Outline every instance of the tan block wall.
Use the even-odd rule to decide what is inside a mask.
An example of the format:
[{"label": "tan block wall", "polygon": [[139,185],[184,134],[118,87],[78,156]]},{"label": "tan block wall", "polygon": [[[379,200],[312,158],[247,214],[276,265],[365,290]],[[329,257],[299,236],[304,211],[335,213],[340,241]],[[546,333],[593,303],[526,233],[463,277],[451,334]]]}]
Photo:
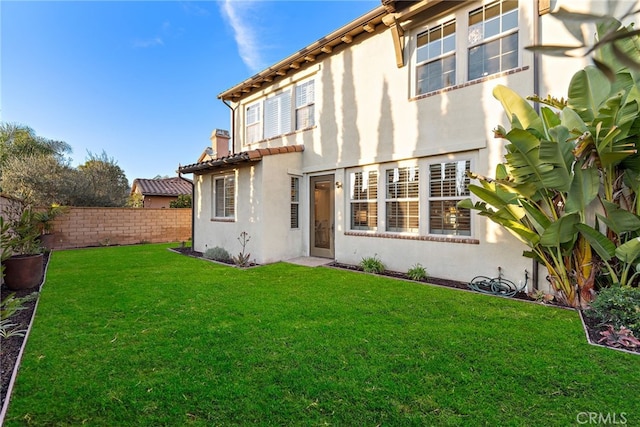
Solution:
[{"label": "tan block wall", "polygon": [[158,243],[190,240],[192,231],[192,210],[188,208],[173,209],[133,208],[92,208],[70,207],[66,213],[56,218],[53,222],[53,249],[77,248],[84,247],[114,245],[124,245],[144,243]]}]

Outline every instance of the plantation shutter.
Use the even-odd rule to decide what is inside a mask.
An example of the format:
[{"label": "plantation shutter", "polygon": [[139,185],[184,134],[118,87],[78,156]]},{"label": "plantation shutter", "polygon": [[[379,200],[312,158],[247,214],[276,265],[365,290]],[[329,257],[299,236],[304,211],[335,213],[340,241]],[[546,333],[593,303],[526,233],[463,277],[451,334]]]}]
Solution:
[{"label": "plantation shutter", "polygon": [[266,100],[265,101],[264,108],[265,112],[264,137],[268,138],[284,134],[291,131],[291,91],[289,90]]},{"label": "plantation shutter", "polygon": [[224,199],[225,201],[224,192],[224,179],[215,179],[215,217],[224,217]]},{"label": "plantation shutter", "polygon": [[308,128],[314,125],[314,97],[315,99],[314,81],[311,80],[296,86],[296,130]]}]

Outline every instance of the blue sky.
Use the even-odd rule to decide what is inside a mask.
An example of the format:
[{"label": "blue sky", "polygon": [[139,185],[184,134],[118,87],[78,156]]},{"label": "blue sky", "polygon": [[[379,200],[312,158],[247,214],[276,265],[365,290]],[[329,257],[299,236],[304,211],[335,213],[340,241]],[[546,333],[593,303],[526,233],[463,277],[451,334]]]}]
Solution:
[{"label": "blue sky", "polygon": [[152,178],[157,175],[174,176],[178,165],[194,163],[208,144],[211,131],[216,128],[230,129],[229,109],[217,98],[218,94],[380,5],[380,0],[286,1],[282,0],[226,1],[2,1],[0,5],[0,121],[22,124],[33,128],[38,135],[67,142],[72,148],[72,165],[84,164],[88,151],[99,155],[104,150],[125,172],[130,183],[136,178]]}]

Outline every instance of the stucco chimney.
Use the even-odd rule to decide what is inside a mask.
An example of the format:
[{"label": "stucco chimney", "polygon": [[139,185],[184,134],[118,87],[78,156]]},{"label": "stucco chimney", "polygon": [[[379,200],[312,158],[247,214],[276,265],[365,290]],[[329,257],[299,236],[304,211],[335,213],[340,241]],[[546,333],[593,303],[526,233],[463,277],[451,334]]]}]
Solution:
[{"label": "stucco chimney", "polygon": [[213,157],[218,158],[226,157],[230,155],[229,143],[230,137],[229,131],[220,129],[215,129],[212,133],[210,139],[212,143],[212,148],[215,153]]}]

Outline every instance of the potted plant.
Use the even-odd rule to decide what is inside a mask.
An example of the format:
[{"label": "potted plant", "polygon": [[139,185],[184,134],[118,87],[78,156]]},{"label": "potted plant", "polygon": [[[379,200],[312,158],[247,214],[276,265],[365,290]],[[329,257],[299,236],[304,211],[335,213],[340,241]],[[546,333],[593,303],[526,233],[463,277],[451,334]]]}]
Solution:
[{"label": "potted plant", "polygon": [[[13,290],[27,289],[37,286],[41,283],[43,271],[43,260],[42,247],[39,240],[40,234],[39,224],[34,211],[27,205],[12,216],[8,215],[3,221],[4,227],[0,241],[2,248],[3,258],[2,262],[4,269],[4,280],[7,287]],[[4,223],[9,223],[7,227]]]},{"label": "potted plant", "polygon": [[45,210],[39,211],[35,213],[35,220],[37,221],[40,231],[40,243],[43,248],[48,250],[53,249],[54,240],[53,229],[53,220],[60,215],[66,212],[66,208],[57,204],[53,204]]}]

